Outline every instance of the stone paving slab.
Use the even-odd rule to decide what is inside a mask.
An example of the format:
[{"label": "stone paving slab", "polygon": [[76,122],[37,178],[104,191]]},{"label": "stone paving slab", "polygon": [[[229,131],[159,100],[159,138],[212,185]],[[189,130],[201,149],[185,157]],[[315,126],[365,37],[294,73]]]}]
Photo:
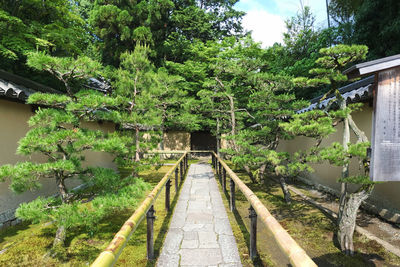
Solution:
[{"label": "stone paving slab", "polygon": [[157,266],[164,267],[186,266],[195,267],[215,266],[219,267],[226,266],[238,267],[242,266],[239,255],[236,242],[231,228],[213,172],[209,164],[201,163],[190,165],[187,177],[184,182],[171,222],[160,256],[157,262]]}]

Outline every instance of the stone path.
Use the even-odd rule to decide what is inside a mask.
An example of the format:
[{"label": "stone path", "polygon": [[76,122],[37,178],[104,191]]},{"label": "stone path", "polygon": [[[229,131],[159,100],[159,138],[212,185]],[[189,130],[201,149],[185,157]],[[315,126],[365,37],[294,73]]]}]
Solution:
[{"label": "stone path", "polygon": [[227,267],[242,266],[237,247],[222,199],[212,170],[210,164],[201,163],[190,165],[187,177],[182,188],[162,250],[156,266],[227,266]]}]

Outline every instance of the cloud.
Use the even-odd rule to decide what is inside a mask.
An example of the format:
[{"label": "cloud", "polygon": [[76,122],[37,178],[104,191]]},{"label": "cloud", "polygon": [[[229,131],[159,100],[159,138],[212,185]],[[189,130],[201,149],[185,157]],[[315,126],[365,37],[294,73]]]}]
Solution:
[{"label": "cloud", "polygon": [[243,19],[243,27],[247,30],[252,31],[252,36],[255,41],[261,42],[263,47],[272,46],[276,42],[282,42],[283,38],[283,34],[286,30],[284,21],[282,17],[280,16],[268,13],[266,10],[249,10]]},{"label": "cloud", "polygon": [[[283,42],[283,34],[286,30],[284,21],[297,14],[300,9],[300,0],[241,0],[234,6],[239,10],[245,11],[247,13],[243,19],[243,27],[247,30],[252,31],[252,36],[254,40],[261,42],[264,47],[270,46],[277,42]],[[303,4],[311,7],[311,11],[316,17],[316,22],[315,26],[320,27],[326,27],[327,22],[326,17],[326,10],[325,1],[321,0],[301,0]]]},{"label": "cloud", "polygon": [[[326,14],[326,1],[320,0],[272,0],[277,7],[279,15],[284,16],[287,18],[297,15],[295,14],[300,10],[302,1],[303,6],[308,6],[311,8],[311,12],[316,16],[316,21],[317,25],[323,26],[327,23]],[[248,0],[253,1],[255,0]]]}]

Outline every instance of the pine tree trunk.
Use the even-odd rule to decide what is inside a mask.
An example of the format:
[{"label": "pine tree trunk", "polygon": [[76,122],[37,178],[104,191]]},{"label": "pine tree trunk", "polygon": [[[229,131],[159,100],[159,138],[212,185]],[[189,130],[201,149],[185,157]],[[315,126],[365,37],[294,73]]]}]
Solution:
[{"label": "pine tree trunk", "polygon": [[220,148],[221,144],[220,135],[219,130],[220,132],[220,126],[219,119],[217,116],[216,121],[216,137],[217,145],[216,143],[217,149],[216,147],[217,151],[217,155],[220,156]]},{"label": "pine tree trunk", "polygon": [[251,179],[252,183],[256,183],[256,180],[250,168],[246,165],[243,166],[243,167],[250,179]]},{"label": "pine tree trunk", "polygon": [[358,210],[362,202],[367,199],[370,195],[374,186],[372,185],[368,185],[360,188],[357,192],[349,194],[344,198],[341,217],[338,223],[338,241],[340,245],[341,250],[348,255],[353,255],[354,253],[353,237],[356,224],[356,219]]},{"label": "pine tree trunk", "polygon": [[[350,141],[350,134],[349,121],[348,117],[346,117],[343,122],[343,136],[342,145],[345,151],[349,150],[348,149],[348,145]],[[341,189],[339,202],[338,223],[341,219],[342,215],[344,211],[343,209],[345,204],[345,200],[347,193],[347,183],[343,182],[341,184]],[[342,166],[342,170],[341,177],[342,179],[347,178],[349,175],[349,165],[350,164],[346,163]],[[340,104],[340,108],[343,110],[347,109],[346,108],[346,100],[342,100]]]},{"label": "pine tree trunk", "polygon": [[265,176],[266,164],[264,164],[260,166],[259,171],[259,180],[261,184],[264,184],[265,182]]},{"label": "pine tree trunk", "polygon": [[135,132],[135,149],[136,147],[135,156],[135,162],[139,162],[140,160],[140,144],[139,140],[140,136],[139,131],[139,127],[140,126],[136,125]]},{"label": "pine tree trunk", "polygon": [[56,234],[55,238],[53,242],[53,248],[60,246],[64,246],[64,244],[66,237],[66,230],[64,226],[59,226],[56,232]]},{"label": "pine tree trunk", "polygon": [[338,214],[337,223],[338,225],[341,218],[344,211],[345,201],[346,203],[346,198],[348,190],[348,184],[343,182],[341,184],[341,188],[339,200],[339,207]]},{"label": "pine tree trunk", "polygon": [[59,174],[56,174],[56,184],[58,188],[61,198],[61,199],[63,203],[67,203],[68,201],[68,194],[67,189],[64,182],[64,178]]},{"label": "pine tree trunk", "polygon": [[283,192],[285,201],[287,204],[291,204],[291,195],[286,183],[285,177],[281,176],[279,179],[280,184]]}]

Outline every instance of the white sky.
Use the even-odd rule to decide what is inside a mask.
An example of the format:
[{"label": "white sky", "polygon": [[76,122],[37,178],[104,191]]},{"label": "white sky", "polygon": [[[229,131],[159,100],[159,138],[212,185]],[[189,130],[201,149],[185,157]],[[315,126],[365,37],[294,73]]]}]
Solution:
[{"label": "white sky", "polygon": [[[246,30],[252,30],[252,36],[254,40],[261,42],[263,47],[271,46],[276,42],[282,42],[283,38],[283,34],[285,31],[285,20],[295,15],[300,8],[300,0],[240,0],[235,6],[237,10],[239,10],[247,12],[243,19],[243,25]],[[326,13],[326,0],[302,0],[303,4],[311,7],[311,11],[316,17],[316,27],[322,27],[327,24]]]}]

